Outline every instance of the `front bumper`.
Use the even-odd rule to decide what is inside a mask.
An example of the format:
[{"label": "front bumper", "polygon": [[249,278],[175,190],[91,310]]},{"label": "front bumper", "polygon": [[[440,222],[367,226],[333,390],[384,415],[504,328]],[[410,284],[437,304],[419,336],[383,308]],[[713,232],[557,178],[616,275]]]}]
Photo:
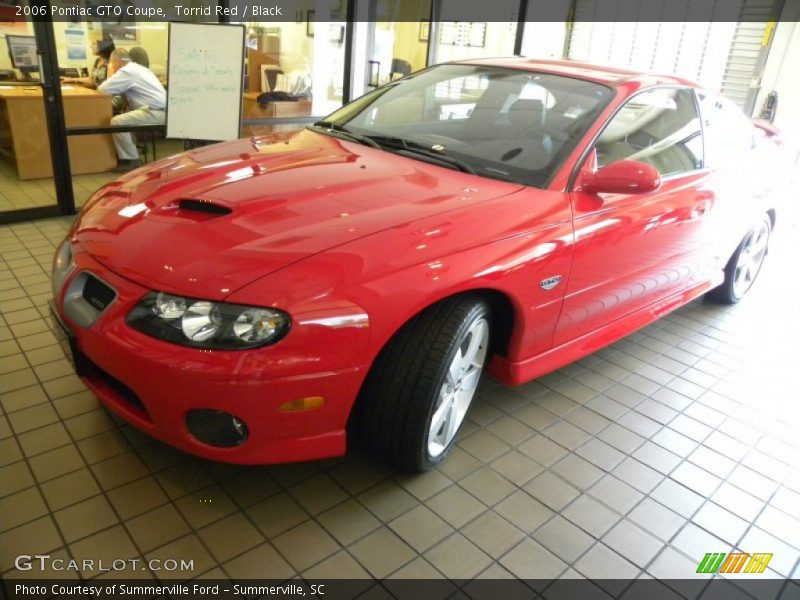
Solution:
[{"label": "front bumper", "polygon": [[[312,372],[306,367],[311,361],[298,361],[291,356],[291,344],[238,351],[203,350],[170,344],[147,336],[129,327],[125,321],[127,313],[149,290],[117,275],[84,253],[76,253],[73,268],[51,307],[56,320],[53,327],[62,337],[62,347],[71,354],[76,371],[90,390],[114,413],[151,436],[187,452],[218,461],[251,464],[282,463],[342,455],[346,449],[345,430],[348,416],[367,369],[362,367]],[[250,431],[246,441],[236,447],[218,447],[199,442],[186,428],[186,414],[193,409],[209,409],[227,412],[244,421]],[[79,325],[64,309],[65,291],[80,273],[92,274],[112,286],[118,295],[90,325]],[[326,400],[320,408],[302,412],[286,412],[278,409],[282,404],[320,395]]]}]

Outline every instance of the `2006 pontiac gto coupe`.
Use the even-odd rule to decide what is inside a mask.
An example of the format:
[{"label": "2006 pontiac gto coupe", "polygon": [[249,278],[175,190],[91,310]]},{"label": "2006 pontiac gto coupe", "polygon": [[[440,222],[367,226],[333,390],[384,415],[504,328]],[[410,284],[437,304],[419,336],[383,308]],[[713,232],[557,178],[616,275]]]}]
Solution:
[{"label": "2006 pontiac gto coupe", "polygon": [[494,378],[514,386],[592,352],[701,295],[732,304],[744,296],[759,272],[776,216],[765,168],[779,144],[774,129],[749,122],[733,105],[687,81],[568,62],[514,59],[441,64],[375,90],[303,131],[218,144],[154,162],[96,191],[54,257],[54,315],[80,377],[110,410],[156,438],[202,457],[238,463],[272,463],[341,455],[349,439],[407,470],[426,470],[445,458],[469,407],[484,366]]}]

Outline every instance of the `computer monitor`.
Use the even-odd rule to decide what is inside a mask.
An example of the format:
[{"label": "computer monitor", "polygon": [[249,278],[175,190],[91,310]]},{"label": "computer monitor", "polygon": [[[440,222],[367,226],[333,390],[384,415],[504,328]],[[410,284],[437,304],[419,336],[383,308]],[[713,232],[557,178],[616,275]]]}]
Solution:
[{"label": "computer monitor", "polygon": [[7,44],[12,66],[28,76],[33,72],[38,70],[38,56],[36,50],[35,36],[6,35]]}]

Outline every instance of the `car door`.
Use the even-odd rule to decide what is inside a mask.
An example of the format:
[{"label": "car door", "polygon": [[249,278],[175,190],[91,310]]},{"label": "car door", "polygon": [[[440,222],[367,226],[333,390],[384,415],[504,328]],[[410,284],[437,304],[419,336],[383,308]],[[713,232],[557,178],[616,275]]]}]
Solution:
[{"label": "car door", "polygon": [[[704,246],[705,221],[713,209],[714,195],[708,184],[709,176],[703,165],[703,138],[694,94],[692,89],[665,87],[640,92],[627,101],[609,120],[583,162],[573,185],[571,195],[574,231],[574,260],[562,313],[557,326],[555,341],[557,345],[586,334],[668,298],[679,291],[696,285],[709,278],[708,251]],[[581,191],[581,183],[584,177],[617,160],[637,160],[655,167],[662,176],[662,183],[655,191],[638,194],[598,194]]]},{"label": "car door", "polygon": [[739,108],[726,99],[702,90],[698,95],[700,111],[702,115],[706,154],[705,161],[710,168],[714,187],[718,195],[716,209],[712,215],[711,244],[719,268],[723,268],[742,238],[767,208],[766,201],[779,193],[780,178],[780,155],[757,147],[755,135],[756,129]]}]

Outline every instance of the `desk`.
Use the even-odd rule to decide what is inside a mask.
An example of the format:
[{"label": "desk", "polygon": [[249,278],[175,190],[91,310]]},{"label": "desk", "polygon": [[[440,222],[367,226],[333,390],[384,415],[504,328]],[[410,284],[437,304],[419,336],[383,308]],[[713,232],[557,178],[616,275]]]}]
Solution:
[{"label": "desk", "polygon": [[[20,180],[52,177],[52,163],[41,88],[31,89],[16,87],[12,89],[0,89],[0,152],[14,161]],[[98,173],[113,169],[117,163],[116,153],[111,135],[70,136],[68,142],[72,174]],[[92,90],[76,86],[75,88],[62,90],[67,127],[108,125],[112,114],[111,100],[109,96]]]},{"label": "desk", "polygon": [[[245,92],[243,99],[243,120],[252,119],[265,119],[294,117],[311,115],[311,109],[312,103],[310,99],[302,99],[294,101],[282,101],[270,102],[264,105],[259,105],[256,99],[261,94],[258,92]],[[242,137],[248,137],[254,135],[265,135],[277,131],[281,131],[284,125],[270,125],[250,126],[244,125],[242,129]],[[293,128],[298,127],[294,124]]]}]

